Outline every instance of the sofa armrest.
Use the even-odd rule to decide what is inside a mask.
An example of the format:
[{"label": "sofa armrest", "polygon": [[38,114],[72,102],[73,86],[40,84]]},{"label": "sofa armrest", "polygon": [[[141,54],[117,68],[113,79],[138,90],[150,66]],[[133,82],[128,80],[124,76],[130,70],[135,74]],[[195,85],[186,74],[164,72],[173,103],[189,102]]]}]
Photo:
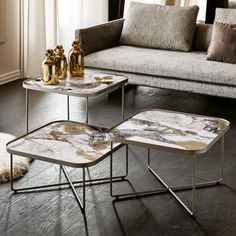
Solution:
[{"label": "sofa armrest", "polygon": [[84,52],[85,56],[91,53],[118,45],[120,39],[121,33],[123,26],[124,19],[119,19],[102,24],[87,28],[79,29],[75,30],[75,39],[79,40],[81,44],[81,47]]}]

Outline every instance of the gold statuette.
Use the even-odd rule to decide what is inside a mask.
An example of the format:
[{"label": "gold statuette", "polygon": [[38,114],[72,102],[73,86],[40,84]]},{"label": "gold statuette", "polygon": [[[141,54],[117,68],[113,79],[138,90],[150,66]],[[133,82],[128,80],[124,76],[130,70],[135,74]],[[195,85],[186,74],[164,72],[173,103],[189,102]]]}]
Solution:
[{"label": "gold statuette", "polygon": [[69,52],[68,61],[69,59],[69,68],[70,76],[73,77],[83,77],[84,73],[84,54],[80,46],[80,45],[79,41],[74,41],[72,45],[72,48]]},{"label": "gold statuette", "polygon": [[42,65],[42,72],[41,81],[45,84],[50,85],[54,85],[58,83],[58,74],[56,64],[54,58],[54,53],[52,49],[48,49],[45,54],[46,58],[43,60]]},{"label": "gold statuette", "polygon": [[64,54],[64,50],[62,45],[57,45],[55,49],[54,48],[55,57],[56,67],[57,67],[59,79],[66,79],[67,77],[67,60],[65,55]]}]

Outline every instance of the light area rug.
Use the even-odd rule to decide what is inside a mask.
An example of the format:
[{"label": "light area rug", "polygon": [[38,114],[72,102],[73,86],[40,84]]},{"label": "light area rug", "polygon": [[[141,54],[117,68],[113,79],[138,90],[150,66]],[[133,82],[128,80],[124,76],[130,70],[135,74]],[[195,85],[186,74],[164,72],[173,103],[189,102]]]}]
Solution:
[{"label": "light area rug", "polygon": [[[6,150],[6,144],[10,141],[16,138],[16,137],[10,134],[4,133],[0,133],[0,183],[10,181],[10,155]],[[13,161],[13,179],[16,180],[20,178],[28,171],[30,162],[30,159],[23,157],[18,156],[14,156]]]}]

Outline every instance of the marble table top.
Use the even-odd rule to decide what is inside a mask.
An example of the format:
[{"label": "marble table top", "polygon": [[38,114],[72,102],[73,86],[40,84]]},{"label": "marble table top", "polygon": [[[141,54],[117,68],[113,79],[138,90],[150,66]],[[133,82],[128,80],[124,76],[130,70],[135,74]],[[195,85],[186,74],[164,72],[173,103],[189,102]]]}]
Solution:
[{"label": "marble table top", "polygon": [[[63,80],[59,80],[59,83],[56,85],[46,85],[42,83],[40,78],[28,79],[23,82],[23,87],[27,89],[35,90],[39,91],[55,93],[64,94],[73,96],[84,97],[90,97],[98,95],[107,92],[111,91],[128,82],[128,80],[126,77],[122,76],[107,74],[103,74],[89,71],[85,71],[84,77],[69,77]],[[97,76],[108,76],[106,75],[112,76],[114,82],[107,83],[99,82],[94,78]]]},{"label": "marble table top", "polygon": [[108,132],[111,140],[127,144],[131,144],[153,148],[155,148],[166,151],[171,151],[180,153],[193,155],[194,154],[200,154],[206,152],[216,141],[222,137],[229,127],[229,122],[226,120],[218,118],[195,115],[162,110],[155,109],[143,111],[138,113],[112,128]]},{"label": "marble table top", "polygon": [[[68,121],[56,121],[58,122],[53,122],[34,131],[7,144],[7,151],[13,154],[22,156],[41,160],[73,167],[85,167],[94,165],[109,155],[110,151],[110,141],[105,128],[100,128],[76,122]],[[119,144],[116,144],[115,148],[119,148]]]}]

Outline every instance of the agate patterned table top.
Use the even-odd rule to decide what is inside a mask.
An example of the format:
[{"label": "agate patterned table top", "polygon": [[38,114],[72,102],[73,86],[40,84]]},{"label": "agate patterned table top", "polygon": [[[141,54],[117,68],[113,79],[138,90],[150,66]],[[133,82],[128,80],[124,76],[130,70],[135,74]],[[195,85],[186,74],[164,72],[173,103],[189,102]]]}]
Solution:
[{"label": "agate patterned table top", "polygon": [[[111,91],[128,82],[128,80],[126,77],[122,76],[104,74],[100,74],[88,71],[85,71],[85,73],[84,77],[71,77],[73,78],[68,77],[67,79],[63,80],[59,80],[59,83],[56,85],[46,85],[42,83],[40,78],[32,79],[28,79],[23,82],[23,86],[24,88],[34,90],[47,92],[64,94],[73,96],[84,97],[90,97],[105,93]],[[113,82],[107,83],[99,82],[94,78],[97,76],[108,76],[112,76]]]},{"label": "agate patterned table top", "polygon": [[229,127],[229,122],[223,119],[182,113],[154,109],[140,112],[131,117],[109,130],[108,134],[113,141],[115,141],[127,144],[131,144],[153,148],[156,148],[161,150],[170,151],[186,154],[200,154],[205,152],[218,140],[222,137]]},{"label": "agate patterned table top", "polygon": [[[9,143],[7,146],[7,151],[13,154],[55,163],[73,167],[85,167],[93,165],[97,163],[110,154],[110,144],[108,135],[106,133],[106,129],[92,126],[81,123],[68,121],[58,121],[51,123]],[[117,143],[115,147],[119,147]]]}]

